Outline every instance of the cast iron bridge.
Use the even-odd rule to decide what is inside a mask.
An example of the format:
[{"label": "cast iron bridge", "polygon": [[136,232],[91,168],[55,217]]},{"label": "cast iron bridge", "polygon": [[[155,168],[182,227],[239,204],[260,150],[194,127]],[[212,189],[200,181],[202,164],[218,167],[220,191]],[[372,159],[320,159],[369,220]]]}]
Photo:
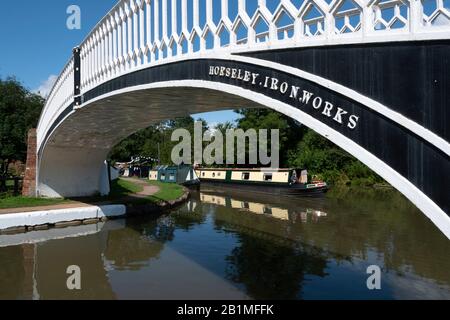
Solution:
[{"label": "cast iron bridge", "polygon": [[74,51],[72,57],[64,68],[49,95],[37,129],[37,154],[38,158],[36,190],[38,195],[52,197],[73,197],[109,193],[104,161],[112,147],[127,136],[160,121],[196,113],[241,107],[245,108],[268,107],[289,116],[311,128],[360,160],[394,186],[410,200],[450,239],[450,189],[447,184],[450,173],[450,110],[450,0],[145,0],[119,1]]}]

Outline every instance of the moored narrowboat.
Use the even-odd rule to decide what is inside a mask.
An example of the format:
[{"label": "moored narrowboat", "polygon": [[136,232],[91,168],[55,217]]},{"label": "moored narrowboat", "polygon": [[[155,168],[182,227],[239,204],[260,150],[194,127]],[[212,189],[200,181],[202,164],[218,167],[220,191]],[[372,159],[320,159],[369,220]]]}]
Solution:
[{"label": "moored narrowboat", "polygon": [[195,187],[199,186],[200,182],[199,178],[197,176],[195,171],[192,166],[184,165],[179,166],[158,166],[153,169],[149,171],[149,181],[157,181],[165,183],[173,183],[180,184],[187,187]]},{"label": "moored narrowboat", "polygon": [[208,183],[242,189],[246,189],[258,192],[293,195],[298,194],[311,195],[322,194],[329,190],[326,182],[309,179],[307,170],[291,169],[232,169],[210,168],[197,168],[196,173],[202,183]]}]

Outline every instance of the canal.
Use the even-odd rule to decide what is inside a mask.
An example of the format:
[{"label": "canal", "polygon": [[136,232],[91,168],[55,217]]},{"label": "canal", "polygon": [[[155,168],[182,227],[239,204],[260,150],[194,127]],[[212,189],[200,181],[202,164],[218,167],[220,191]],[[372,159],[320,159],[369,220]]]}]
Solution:
[{"label": "canal", "polygon": [[[174,211],[159,217],[136,217],[89,225],[11,235],[0,235],[0,299],[441,299],[450,299],[450,242],[410,203],[394,191],[347,192],[331,194],[325,198],[288,198],[265,195],[250,195],[230,190],[202,187],[201,192],[194,192],[189,202]],[[381,290],[368,290],[367,285],[367,268],[373,264],[381,268]],[[81,290],[67,290],[67,268],[72,265],[79,266],[81,273]]]}]

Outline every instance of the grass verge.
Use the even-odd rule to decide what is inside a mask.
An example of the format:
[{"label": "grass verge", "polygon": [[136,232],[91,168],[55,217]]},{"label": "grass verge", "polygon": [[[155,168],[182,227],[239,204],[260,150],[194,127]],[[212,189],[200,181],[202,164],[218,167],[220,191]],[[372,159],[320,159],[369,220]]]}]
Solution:
[{"label": "grass verge", "polygon": [[181,185],[169,183],[163,183],[155,181],[148,181],[149,184],[155,186],[159,187],[160,191],[153,195],[148,197],[151,201],[155,202],[168,201],[176,200],[183,196],[184,192],[184,188]]},{"label": "grass verge", "polygon": [[37,198],[33,198],[18,196],[20,197],[9,197],[0,199],[0,209],[24,208],[31,207],[48,206],[53,205],[57,205],[71,202],[70,200],[62,199],[55,199]]},{"label": "grass verge", "polygon": [[184,193],[184,189],[181,185],[145,180],[140,180],[151,185],[156,186],[160,189],[156,194],[146,197],[133,199],[132,195],[136,193],[142,192],[144,187],[129,180],[119,179],[112,183],[111,188],[111,194],[107,197],[101,200],[107,200],[115,202],[120,202],[124,199],[127,199],[127,202],[139,205],[144,204],[166,202],[179,199]]},{"label": "grass verge", "polygon": [[[95,197],[79,199],[72,199],[76,201],[91,203],[106,201],[118,202],[132,195],[143,191],[144,187],[131,181],[122,179],[119,179],[112,182],[110,195],[106,197]],[[0,199],[0,209],[24,208],[44,206],[49,206],[69,203],[73,202],[72,200],[64,199],[33,198],[20,196],[16,197],[8,196]],[[157,186],[160,190],[154,195],[143,198],[136,199],[130,202],[137,204],[157,203],[165,201],[171,201],[180,198],[184,193],[184,189],[181,185],[149,181],[145,181],[151,185]]]},{"label": "grass verge", "polygon": [[135,184],[127,180],[119,179],[117,179],[111,183],[111,190],[110,195],[107,197],[111,199],[116,199],[125,197],[131,194],[133,194],[138,193],[143,191],[143,186]]}]

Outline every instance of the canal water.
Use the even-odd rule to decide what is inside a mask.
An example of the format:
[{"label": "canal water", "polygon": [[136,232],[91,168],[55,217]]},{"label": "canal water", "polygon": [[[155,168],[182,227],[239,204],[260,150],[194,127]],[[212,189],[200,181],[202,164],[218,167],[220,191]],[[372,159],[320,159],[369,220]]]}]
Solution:
[{"label": "canal water", "polygon": [[[168,214],[157,217],[137,217],[92,225],[33,232],[15,235],[0,235],[0,299],[450,299],[450,242],[410,203],[397,193],[392,191],[348,192],[332,194],[324,198],[288,198],[277,196],[250,194],[230,190],[202,187],[202,191],[194,193],[188,203]],[[74,265],[81,269],[81,290],[69,290],[67,268]],[[366,273],[370,266],[378,266],[381,271],[381,290],[369,290],[366,283],[371,274]]]}]

